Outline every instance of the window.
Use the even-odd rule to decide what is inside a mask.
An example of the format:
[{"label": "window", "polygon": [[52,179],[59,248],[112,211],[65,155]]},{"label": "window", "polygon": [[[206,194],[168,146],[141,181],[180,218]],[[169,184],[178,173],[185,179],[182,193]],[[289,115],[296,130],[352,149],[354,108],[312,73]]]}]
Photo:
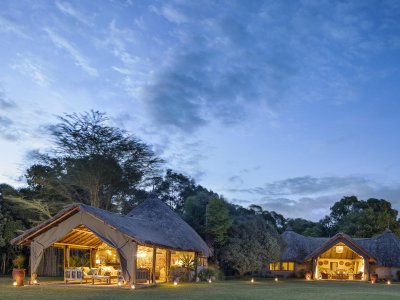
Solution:
[{"label": "window", "polygon": [[336,253],[340,253],[338,254],[343,253],[344,247],[342,246],[336,246]]},{"label": "window", "polygon": [[269,266],[269,270],[274,271],[279,271],[280,269],[280,262],[273,262],[275,263],[270,263]]},{"label": "window", "polygon": [[294,262],[282,262],[282,270],[287,271],[294,271]]},{"label": "window", "polygon": [[286,271],[294,271],[294,262],[274,262],[269,264],[269,270],[272,271],[281,271],[279,270]]}]

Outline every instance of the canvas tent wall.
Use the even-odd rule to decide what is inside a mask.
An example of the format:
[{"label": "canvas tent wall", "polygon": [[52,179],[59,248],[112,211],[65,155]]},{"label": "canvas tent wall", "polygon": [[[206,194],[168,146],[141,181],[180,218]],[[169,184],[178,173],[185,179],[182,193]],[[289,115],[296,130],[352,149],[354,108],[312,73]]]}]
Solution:
[{"label": "canvas tent wall", "polygon": [[31,266],[31,273],[36,273],[40,262],[43,256],[44,250],[65,236],[69,232],[78,226],[83,225],[89,229],[106,244],[116,249],[120,259],[122,272],[125,280],[131,283],[135,277],[134,270],[134,257],[136,253],[137,245],[133,239],[102,221],[86,211],[84,206],[80,206],[78,210],[73,215],[38,235],[32,239],[30,243],[31,253],[31,258],[30,262]]},{"label": "canvas tent wall", "polygon": [[123,275],[126,282],[133,282],[137,279],[135,274],[137,250],[138,245],[144,245],[173,250],[194,252],[195,254],[207,257],[211,255],[211,251],[207,245],[197,233],[173,211],[156,197],[154,194],[126,216],[106,211],[83,204],[73,204],[65,208],[52,218],[27,231],[12,241],[13,244],[31,246],[31,273],[35,273],[43,256],[44,250],[56,243],[77,227],[82,225],[88,229],[104,243],[117,250]]}]

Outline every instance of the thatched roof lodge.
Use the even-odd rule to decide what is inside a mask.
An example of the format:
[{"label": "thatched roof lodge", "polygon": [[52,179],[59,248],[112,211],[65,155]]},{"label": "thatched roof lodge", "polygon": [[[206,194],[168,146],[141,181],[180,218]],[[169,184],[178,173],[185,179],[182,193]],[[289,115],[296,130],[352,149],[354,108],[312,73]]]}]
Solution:
[{"label": "thatched roof lodge", "polygon": [[[75,276],[70,265],[70,249],[79,249],[90,254],[90,266],[87,267],[107,270],[106,275],[97,274],[97,279],[106,279],[110,284],[114,269],[120,269],[125,283],[135,284],[138,280],[150,282],[167,281],[171,266],[179,265],[185,256],[200,257],[207,257],[211,255],[209,247],[195,231],[154,194],[126,215],[114,213],[82,204],[73,204],[66,207],[50,219],[33,228],[26,231],[11,242],[16,245],[25,245],[30,247],[30,273],[35,275],[46,248],[53,247],[64,248],[64,267],[69,273],[65,277]],[[88,274],[78,274],[78,279]]]},{"label": "thatched roof lodge", "polygon": [[285,245],[281,254],[281,261],[270,264],[269,269],[273,274],[285,276],[303,276],[301,274],[305,272],[314,279],[369,280],[371,274],[377,274],[379,278],[389,279],[397,277],[400,270],[400,239],[392,232],[388,229],[381,234],[370,238],[353,238],[343,233],[339,233],[330,238],[318,237],[309,237],[301,235],[289,228],[281,235]]}]

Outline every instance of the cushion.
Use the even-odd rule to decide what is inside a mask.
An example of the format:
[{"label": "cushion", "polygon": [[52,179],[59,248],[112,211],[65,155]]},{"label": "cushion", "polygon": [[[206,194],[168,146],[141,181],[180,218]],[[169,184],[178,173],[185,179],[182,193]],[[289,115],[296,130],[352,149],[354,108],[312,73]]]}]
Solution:
[{"label": "cushion", "polygon": [[100,271],[98,270],[100,269],[94,268],[90,269],[87,273],[89,275],[101,275],[97,273]]}]

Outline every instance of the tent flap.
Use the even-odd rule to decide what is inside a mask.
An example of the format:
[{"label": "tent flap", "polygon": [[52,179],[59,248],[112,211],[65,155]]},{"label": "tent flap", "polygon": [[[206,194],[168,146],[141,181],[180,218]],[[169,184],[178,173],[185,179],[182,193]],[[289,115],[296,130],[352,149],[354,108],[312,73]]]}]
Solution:
[{"label": "tent flap", "polygon": [[90,214],[84,211],[80,211],[75,214],[54,227],[46,231],[34,239],[31,244],[31,273],[36,273],[43,256],[44,250],[62,238],[73,229],[80,225],[84,225],[105,243],[114,248],[116,248],[121,262],[121,268],[125,281],[128,282],[134,283],[135,279],[134,272],[134,266],[137,246],[135,242],[124,234],[114,229]]}]

